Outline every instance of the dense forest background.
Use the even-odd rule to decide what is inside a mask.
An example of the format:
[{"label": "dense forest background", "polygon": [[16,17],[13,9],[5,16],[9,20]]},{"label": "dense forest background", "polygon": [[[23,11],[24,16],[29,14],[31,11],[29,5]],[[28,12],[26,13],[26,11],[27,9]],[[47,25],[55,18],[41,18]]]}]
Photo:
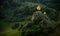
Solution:
[{"label": "dense forest background", "polygon": [[[0,0],[0,36],[21,36],[22,35],[22,36],[29,36],[30,35],[30,36],[45,36],[46,35],[46,36],[60,36],[60,0]],[[35,23],[33,25],[29,25],[29,22],[30,22],[32,15],[34,15],[34,12],[36,12],[37,11],[36,8],[38,4],[38,1],[39,1],[39,4],[41,6],[42,9],[41,9],[41,11],[43,13],[45,10],[47,14],[46,14],[49,17],[50,21],[52,23],[53,26],[51,26],[52,27],[52,31],[51,28],[50,29],[46,29],[46,30],[45,29],[43,29],[44,30],[44,32],[39,32],[39,30],[38,29],[40,29],[39,25],[40,26],[40,24],[38,24],[40,21],[38,23],[36,23],[37,25],[35,25]],[[49,30],[49,32],[47,33],[47,31],[46,30]],[[38,28],[37,31],[35,31],[36,30],[36,28]],[[32,33],[32,34],[27,34],[27,33]],[[40,17],[41,20],[41,17],[44,17],[42,16]],[[49,22],[46,23],[49,24]],[[24,31],[24,32],[21,32],[21,31]],[[38,18],[37,20],[39,20]],[[17,25],[15,25],[16,23]],[[32,32],[31,30],[33,30]],[[42,23],[45,24],[45,23]],[[46,25],[49,26],[49,25]],[[23,29],[22,26],[23,26]],[[30,31],[30,32],[27,32]],[[34,26],[36,26],[34,27]],[[49,33],[49,35],[48,34]],[[22,34],[20,35],[20,34]],[[32,23],[32,22],[31,22]],[[14,25],[15,25],[15,26]],[[32,26],[33,26],[33,27]],[[37,27],[38,26],[38,27]],[[42,26],[43,27],[43,26]],[[45,33],[46,33],[46,34]],[[34,34],[34,35],[33,35]]]}]

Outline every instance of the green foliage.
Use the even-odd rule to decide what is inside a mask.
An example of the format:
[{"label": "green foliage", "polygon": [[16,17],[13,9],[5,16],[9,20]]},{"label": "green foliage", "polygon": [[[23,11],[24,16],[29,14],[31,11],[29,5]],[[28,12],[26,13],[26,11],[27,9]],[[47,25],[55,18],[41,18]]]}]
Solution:
[{"label": "green foliage", "polygon": [[[50,22],[49,18],[48,18],[42,14],[42,12],[38,13],[32,15],[34,15],[33,17],[35,17],[33,22],[31,21],[24,25],[23,26],[22,30],[21,28],[20,31],[20,35],[23,36],[37,36],[42,35],[42,36],[46,35],[47,36],[53,32],[52,30],[54,30],[52,22]],[[37,14],[38,14],[40,15],[38,16],[39,15],[35,16]],[[43,17],[43,18],[42,19],[42,17]],[[45,18],[45,19],[44,20],[44,18]],[[25,27],[25,25],[26,25],[26,26]]]},{"label": "green foliage", "polygon": [[[47,1],[47,0],[46,1],[47,3],[44,2],[44,0],[39,0],[40,3],[39,4],[41,6],[42,9],[41,9],[41,12],[43,12],[38,15],[36,17],[32,23],[31,18],[32,18],[32,13],[33,15],[36,15],[34,14],[37,10],[36,10],[37,5],[38,5],[37,0],[34,1],[34,0],[6,0],[6,1],[2,1],[3,4],[0,6],[0,28],[1,30],[0,31],[5,33],[3,33],[2,34],[0,33],[1,36],[18,36],[21,35],[21,36],[45,36],[45,35],[47,36],[50,35],[53,36],[52,32],[54,32],[55,35],[57,32],[58,31],[59,34],[59,31],[58,30],[59,30],[59,27],[58,26],[60,24],[60,16],[59,13],[60,11],[57,10],[56,12],[56,9],[60,9],[58,7],[59,4],[58,5],[54,3],[52,4],[52,1],[49,0]],[[4,32],[5,30],[9,28],[9,29],[12,28],[12,24],[14,27],[15,28],[20,31],[17,31],[15,29],[12,31],[6,33],[6,32]],[[20,24],[17,27],[13,25],[16,24],[16,22]],[[43,14],[45,10],[45,12],[47,13],[47,16],[45,16]],[[45,17],[45,20],[44,20],[44,17]],[[54,32],[55,30],[56,32]],[[54,2],[54,0],[53,1]],[[30,1],[28,2],[28,1]],[[35,2],[33,3],[33,2]],[[48,17],[50,17],[48,18]],[[26,2],[27,1],[27,2]],[[49,1],[49,2],[48,1]],[[47,4],[47,5],[46,5]],[[56,5],[57,5],[57,6]],[[43,20],[44,20],[44,21]],[[43,21],[43,22],[42,22]],[[57,29],[58,28],[58,29]],[[15,31],[14,30],[15,30]],[[19,33],[18,33],[19,32]]]}]

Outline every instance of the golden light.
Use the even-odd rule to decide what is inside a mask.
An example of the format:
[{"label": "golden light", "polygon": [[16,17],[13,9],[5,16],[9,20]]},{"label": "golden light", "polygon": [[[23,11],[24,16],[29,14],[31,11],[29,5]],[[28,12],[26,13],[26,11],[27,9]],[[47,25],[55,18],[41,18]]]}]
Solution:
[{"label": "golden light", "polygon": [[44,10],[44,15],[46,15],[46,12]]},{"label": "golden light", "polygon": [[38,11],[41,10],[41,6],[38,5],[37,8]]}]

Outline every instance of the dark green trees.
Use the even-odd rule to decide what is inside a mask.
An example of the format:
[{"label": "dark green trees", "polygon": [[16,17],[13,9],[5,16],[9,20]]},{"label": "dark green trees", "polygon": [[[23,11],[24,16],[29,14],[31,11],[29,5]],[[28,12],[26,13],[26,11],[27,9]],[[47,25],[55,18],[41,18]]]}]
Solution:
[{"label": "dark green trees", "polygon": [[33,15],[32,19],[33,18],[22,30],[21,29],[20,36],[46,36],[44,35],[49,36],[49,34],[53,32],[53,25],[49,18],[46,16],[40,11],[36,11]]}]

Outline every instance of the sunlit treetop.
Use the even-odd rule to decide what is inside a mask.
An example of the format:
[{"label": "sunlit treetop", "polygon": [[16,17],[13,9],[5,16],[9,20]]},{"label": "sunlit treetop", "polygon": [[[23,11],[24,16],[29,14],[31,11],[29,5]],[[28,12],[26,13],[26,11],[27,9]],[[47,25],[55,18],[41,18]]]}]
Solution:
[{"label": "sunlit treetop", "polygon": [[38,12],[39,11],[41,10],[41,6],[39,4],[37,7]]}]

